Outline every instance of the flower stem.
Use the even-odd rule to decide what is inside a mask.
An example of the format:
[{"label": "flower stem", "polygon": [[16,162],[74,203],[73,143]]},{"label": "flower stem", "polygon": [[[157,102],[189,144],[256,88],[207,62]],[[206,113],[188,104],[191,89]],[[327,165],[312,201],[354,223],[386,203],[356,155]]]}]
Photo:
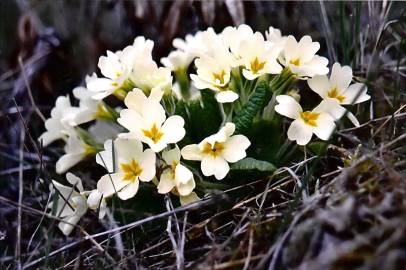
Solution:
[{"label": "flower stem", "polygon": [[177,70],[174,72],[176,80],[179,84],[181,92],[182,97],[187,100],[190,98],[190,82],[188,78],[187,71],[187,69],[183,68],[178,70]]},{"label": "flower stem", "polygon": [[115,109],[114,109],[103,102],[100,102],[98,106],[98,109],[96,113],[96,118],[98,119],[102,119],[110,121],[116,122],[119,115]]}]

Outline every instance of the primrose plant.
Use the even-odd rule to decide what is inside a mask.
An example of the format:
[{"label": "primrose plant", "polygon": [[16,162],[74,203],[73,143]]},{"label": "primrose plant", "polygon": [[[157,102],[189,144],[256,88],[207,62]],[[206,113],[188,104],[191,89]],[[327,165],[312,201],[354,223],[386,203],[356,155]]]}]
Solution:
[{"label": "primrose plant", "polygon": [[[305,146],[319,140],[328,141],[337,127],[337,123],[345,114],[354,125],[359,125],[357,118],[349,111],[352,105],[367,101],[370,97],[364,84],[358,82],[352,83],[353,76],[351,67],[333,63],[330,76],[327,58],[317,55],[321,45],[309,36],[302,37],[298,40],[292,36],[283,36],[280,30],[270,27],[266,34],[255,32],[247,25],[228,27],[218,34],[212,28],[172,40],[175,50],[161,60],[162,68],[152,59],[153,41],[138,36],[132,44],[117,52],[108,51],[98,61],[99,71],[85,78],[85,84],[74,89],[72,95],[76,100],[70,100],[69,96],[60,96],[45,123],[46,130],[39,139],[44,147],[61,141],[64,151],[55,165],[56,174],[65,174],[69,186],[50,180],[54,200],[49,206],[53,214],[60,219],[59,229],[68,236],[88,209],[96,211],[101,219],[108,213],[112,202],[116,200],[130,200],[140,192],[153,192],[179,198],[180,205],[195,202],[219,184],[214,181],[224,179],[224,184],[231,186],[241,182],[240,171],[270,174],[278,166],[284,166],[305,152]],[[101,175],[93,185],[74,175]],[[305,94],[307,84],[314,93],[312,100],[300,103],[301,96]],[[151,189],[141,189],[142,185]]]}]

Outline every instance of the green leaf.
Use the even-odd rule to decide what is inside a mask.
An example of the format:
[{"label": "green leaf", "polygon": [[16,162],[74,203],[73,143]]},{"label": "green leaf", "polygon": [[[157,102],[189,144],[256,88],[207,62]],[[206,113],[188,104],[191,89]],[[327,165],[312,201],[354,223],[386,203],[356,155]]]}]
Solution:
[{"label": "green leaf", "polygon": [[232,170],[256,170],[264,172],[272,172],[276,170],[276,167],[271,163],[266,161],[258,160],[251,158],[248,157],[241,160],[233,164],[231,167]]},{"label": "green leaf", "polygon": [[265,106],[269,102],[270,96],[269,86],[265,80],[258,81],[258,85],[246,104],[242,108],[240,112],[234,117],[233,121],[236,126],[236,134],[241,133],[245,133],[252,125],[254,118]]},{"label": "green leaf", "polygon": [[319,141],[314,141],[316,142],[311,142],[311,143],[307,145],[307,147],[311,153],[315,154],[316,155],[322,155],[326,153],[327,148],[328,144],[327,142]]},{"label": "green leaf", "polygon": [[201,100],[179,101],[176,106],[175,114],[177,114],[183,117],[185,121],[185,128],[187,132],[187,136],[189,137],[190,143],[197,143],[209,136],[217,132],[222,120],[217,100],[215,98],[213,91],[207,89],[205,90],[201,90]]}]

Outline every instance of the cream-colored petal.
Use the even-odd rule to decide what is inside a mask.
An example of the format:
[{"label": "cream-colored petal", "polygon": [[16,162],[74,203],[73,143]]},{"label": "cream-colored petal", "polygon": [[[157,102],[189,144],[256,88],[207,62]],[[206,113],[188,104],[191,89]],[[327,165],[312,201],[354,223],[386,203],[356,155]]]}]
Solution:
[{"label": "cream-colored petal", "polygon": [[317,126],[313,128],[313,132],[314,132],[316,136],[323,140],[328,140],[332,134],[336,126],[335,125],[334,120],[329,114],[325,113],[320,113],[320,114],[317,120]]},{"label": "cream-colored petal", "polygon": [[59,139],[61,139],[64,137],[60,132],[50,131],[46,131],[39,137],[39,141],[41,141],[42,139],[43,147],[49,146],[48,145],[51,143]]},{"label": "cream-colored petal", "polygon": [[279,95],[275,98],[278,103],[279,104],[275,106],[275,111],[282,115],[293,119],[297,119],[302,111],[302,109],[300,105],[293,97],[286,95]]},{"label": "cream-colored petal", "polygon": [[174,163],[179,163],[181,157],[181,153],[179,148],[177,147],[179,146],[174,146],[176,147],[170,150],[167,150],[162,152],[162,157],[165,162],[167,165],[171,165]]},{"label": "cream-colored petal", "polygon": [[224,126],[220,128],[220,129],[217,133],[206,138],[205,141],[206,141],[213,145],[216,142],[224,142],[234,133],[235,129],[235,124],[231,122],[227,122]]},{"label": "cream-colored petal", "polygon": [[54,180],[52,180],[53,185],[52,189],[54,186],[58,191],[59,192],[58,196],[62,195],[65,199],[66,200],[70,199],[75,193],[73,187],[69,187],[61,184],[58,182]]},{"label": "cream-colored petal", "polygon": [[97,210],[101,204],[103,199],[103,194],[96,189],[95,189],[91,191],[87,199],[87,204],[90,209]]},{"label": "cream-colored petal", "polygon": [[320,44],[317,42],[313,42],[310,36],[306,35],[301,38],[298,44],[299,49],[300,48],[299,52],[300,56],[300,60],[305,63],[309,62],[313,58],[316,53],[320,48]]},{"label": "cream-colored petal", "polygon": [[96,112],[88,109],[81,109],[76,113],[71,122],[72,125],[75,126],[79,125],[92,121],[96,119]]},{"label": "cream-colored petal", "polygon": [[154,152],[150,149],[146,149],[143,153],[140,160],[140,165],[142,169],[142,172],[139,177],[141,181],[147,182],[151,181],[154,177],[156,173],[156,156]]},{"label": "cream-colored petal", "polygon": [[127,185],[119,191],[117,193],[118,197],[122,200],[127,200],[134,197],[136,194],[138,190],[139,186],[139,182],[140,181],[136,180]]},{"label": "cream-colored petal", "polygon": [[286,39],[283,53],[285,58],[287,61],[294,60],[299,58],[299,49],[298,44],[295,38],[291,35],[289,35]]},{"label": "cream-colored petal", "polygon": [[163,140],[162,139],[157,142],[158,143],[153,142],[150,138],[146,137],[142,138],[143,142],[147,143],[150,148],[155,152],[157,153],[160,152],[167,147],[167,143]]},{"label": "cream-colored petal", "polygon": [[288,139],[292,141],[296,141],[298,145],[305,145],[309,143],[313,134],[312,129],[309,125],[307,125],[300,119],[295,119],[291,124],[288,130]]},{"label": "cream-colored petal", "polygon": [[328,63],[328,59],[327,58],[316,55],[312,58],[312,60],[307,63],[305,64],[307,65],[302,66],[302,73],[298,76],[312,77],[316,75],[326,75],[329,71],[328,66],[327,68]]},{"label": "cream-colored petal", "polygon": [[229,171],[229,166],[227,162],[221,157],[214,157],[210,155],[207,155],[202,159],[201,166],[202,173],[206,176],[209,176],[214,175],[217,180],[221,180],[222,179],[226,176]]},{"label": "cream-colored petal", "polygon": [[202,160],[203,156],[197,144],[190,144],[192,145],[188,145],[182,148],[181,153],[182,157],[187,160],[195,160],[197,161]]},{"label": "cream-colored petal", "polygon": [[74,228],[74,224],[75,226],[79,221],[81,217],[80,216],[72,215],[74,216],[70,216],[63,219],[63,223],[62,220],[58,225],[58,227],[62,232],[65,236],[67,236],[71,233]]},{"label": "cream-colored petal", "polygon": [[164,135],[163,136],[163,140],[167,143],[176,143],[183,139],[183,136],[184,138],[186,132],[184,128],[184,120],[181,116],[175,115],[173,115],[166,120],[161,129]]},{"label": "cream-colored petal", "polygon": [[106,77],[111,78],[115,78],[117,73],[121,71],[121,65],[119,60],[118,55],[110,51],[107,51],[107,56],[102,56],[99,58],[98,65],[102,74]]},{"label": "cream-colored petal", "polygon": [[346,114],[347,118],[351,121],[354,126],[359,127],[360,125],[360,124],[358,120],[355,116],[355,115],[350,112],[346,112],[348,113]]},{"label": "cream-colored petal", "polygon": [[[124,109],[120,111],[120,116],[117,120],[118,123],[130,131],[136,133],[134,134],[139,134],[141,133],[140,129],[148,129],[149,127],[149,122],[146,122],[141,115],[137,112],[133,110],[128,109]],[[151,125],[153,124],[152,122]]]},{"label": "cream-colored petal", "polygon": [[319,76],[315,76],[307,81],[310,88],[315,92],[321,97],[324,98],[328,97],[328,93],[330,89],[331,90],[332,87],[328,78],[327,75],[317,75]]},{"label": "cream-colored petal", "polygon": [[[112,173],[114,172],[113,163],[113,153],[112,148],[113,148],[112,144],[113,144],[112,140],[107,140],[104,144],[104,149],[106,150],[97,153],[96,156],[96,162],[103,167],[109,172]],[[117,156],[116,155],[115,160],[117,160]]]},{"label": "cream-colored petal", "polygon": [[93,79],[88,82],[87,85],[88,90],[94,92],[94,95],[91,97],[96,100],[101,100],[108,96],[112,94],[117,88],[114,84],[115,82],[109,79],[105,78],[96,78],[98,79]]},{"label": "cream-colored petal", "polygon": [[78,192],[82,192],[84,191],[81,179],[72,173],[68,172],[66,175],[66,178],[69,183],[74,187],[75,187],[80,191]]},{"label": "cream-colored petal", "polygon": [[[55,215],[61,218],[65,218],[65,217],[74,215],[75,213],[75,209],[72,203],[71,197],[70,195],[69,200],[60,198],[58,199],[58,203],[57,208],[55,212]],[[68,200],[68,204],[67,202]]]},{"label": "cream-colored petal", "polygon": [[190,77],[192,80],[195,88],[196,87],[198,89],[211,89],[217,91],[218,91],[218,87],[213,86],[211,83],[201,79],[198,75],[194,74],[191,74]]},{"label": "cream-colored petal", "polygon": [[221,156],[228,162],[233,163],[238,161],[246,157],[246,150],[250,145],[251,144],[247,137],[243,135],[235,135],[233,136],[232,136],[225,142],[223,152],[222,150]]},{"label": "cream-colored petal", "polygon": [[242,72],[243,76],[248,80],[254,80],[262,75],[262,73],[256,72],[255,73],[248,69],[243,69]]},{"label": "cream-colored petal", "polygon": [[60,157],[56,164],[56,172],[59,174],[63,174],[82,160],[83,160],[85,156],[84,153],[73,153],[71,154],[66,154]]},{"label": "cream-colored petal", "polygon": [[114,149],[116,152],[117,157],[116,162],[127,163],[132,161],[133,159],[138,160],[141,158],[143,152],[143,148],[142,144],[139,140],[135,139],[117,138],[114,142]]},{"label": "cream-colored petal", "polygon": [[192,178],[193,180],[193,175],[191,171],[183,165],[182,164],[178,164],[176,167],[175,172],[175,179],[177,184],[184,184],[188,183]]},{"label": "cream-colored petal", "polygon": [[185,183],[178,184],[177,186],[177,190],[180,196],[186,196],[190,194],[194,189],[196,185],[194,180],[192,177],[190,180]]},{"label": "cream-colored petal", "polygon": [[115,193],[119,191],[126,186],[130,182],[126,181],[123,181],[124,175],[123,173],[114,173],[112,174],[107,174],[101,177],[97,184],[97,190],[101,193],[102,193],[104,198],[111,196]]},{"label": "cream-colored petal", "polygon": [[332,116],[335,120],[339,120],[345,114],[346,110],[346,109],[339,104],[338,100],[334,98],[335,99],[329,98],[327,98],[323,100],[322,101],[313,111],[318,112],[325,112]]},{"label": "cream-colored petal", "polygon": [[366,101],[370,99],[370,97],[367,93],[367,89],[366,85],[360,83],[357,83],[350,85],[347,89],[343,94],[345,96],[345,100],[341,103],[348,105],[361,103]]},{"label": "cream-colored petal", "polygon": [[215,94],[216,100],[220,103],[231,103],[238,99],[239,95],[236,93],[232,91],[219,91],[221,92],[217,92],[216,96]]},{"label": "cream-colored petal", "polygon": [[350,84],[352,80],[352,71],[351,67],[347,66],[342,66],[338,63],[334,63],[331,74],[330,79],[332,85],[336,87],[340,94],[341,94],[343,90],[347,89]]},{"label": "cream-colored petal", "polygon": [[180,202],[182,206],[187,205],[200,200],[200,199],[195,192],[190,193],[189,195],[185,196],[180,196]]},{"label": "cream-colored petal", "polygon": [[169,170],[165,171],[167,172],[162,173],[159,183],[157,187],[158,189],[158,193],[163,194],[169,193],[175,186],[175,179],[173,179],[173,175],[171,171]]},{"label": "cream-colored petal", "polygon": [[151,99],[152,100],[148,100],[142,113],[142,118],[146,124],[148,124],[150,128],[155,123],[160,128],[165,121],[166,117],[165,111],[161,104]]},{"label": "cream-colored petal", "polygon": [[134,88],[133,90],[126,95],[124,102],[127,107],[128,108],[136,112],[141,113],[142,113],[143,110],[148,98],[147,98],[142,90],[137,88]]},{"label": "cream-colored petal", "polygon": [[159,87],[154,87],[156,88],[152,88],[148,98],[157,102],[160,102],[164,94],[164,91]]}]

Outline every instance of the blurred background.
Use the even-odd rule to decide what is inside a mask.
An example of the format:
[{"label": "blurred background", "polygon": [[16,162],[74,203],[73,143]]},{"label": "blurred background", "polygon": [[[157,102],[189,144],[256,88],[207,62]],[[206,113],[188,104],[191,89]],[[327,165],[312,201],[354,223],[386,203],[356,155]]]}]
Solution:
[{"label": "blurred background", "polygon": [[[38,169],[40,163],[54,164],[58,153],[40,156],[36,154],[34,141],[44,131],[43,122],[37,109],[47,118],[57,96],[69,94],[74,87],[82,83],[86,75],[96,71],[98,58],[108,50],[119,50],[132,43],[135,37],[141,35],[154,41],[154,57],[157,62],[172,50],[172,39],[212,27],[219,33],[224,27],[244,23],[263,33],[271,26],[281,29],[283,35],[292,34],[298,39],[306,33],[321,43],[320,54],[330,59],[330,66],[336,61],[353,66],[355,76],[366,77],[370,82],[368,88],[374,102],[374,118],[392,113],[405,103],[406,52],[405,39],[406,35],[405,2],[372,1],[358,2],[291,1],[287,2],[225,0],[221,1],[200,1],[186,0],[182,1],[112,0],[97,1],[93,0],[0,0],[0,195],[18,201],[18,175],[24,174],[24,203],[39,208],[41,198],[37,197]],[[5,258],[13,254],[14,232],[16,212],[14,207],[3,207],[0,202],[0,253]],[[20,167],[22,157],[24,161]]]}]

